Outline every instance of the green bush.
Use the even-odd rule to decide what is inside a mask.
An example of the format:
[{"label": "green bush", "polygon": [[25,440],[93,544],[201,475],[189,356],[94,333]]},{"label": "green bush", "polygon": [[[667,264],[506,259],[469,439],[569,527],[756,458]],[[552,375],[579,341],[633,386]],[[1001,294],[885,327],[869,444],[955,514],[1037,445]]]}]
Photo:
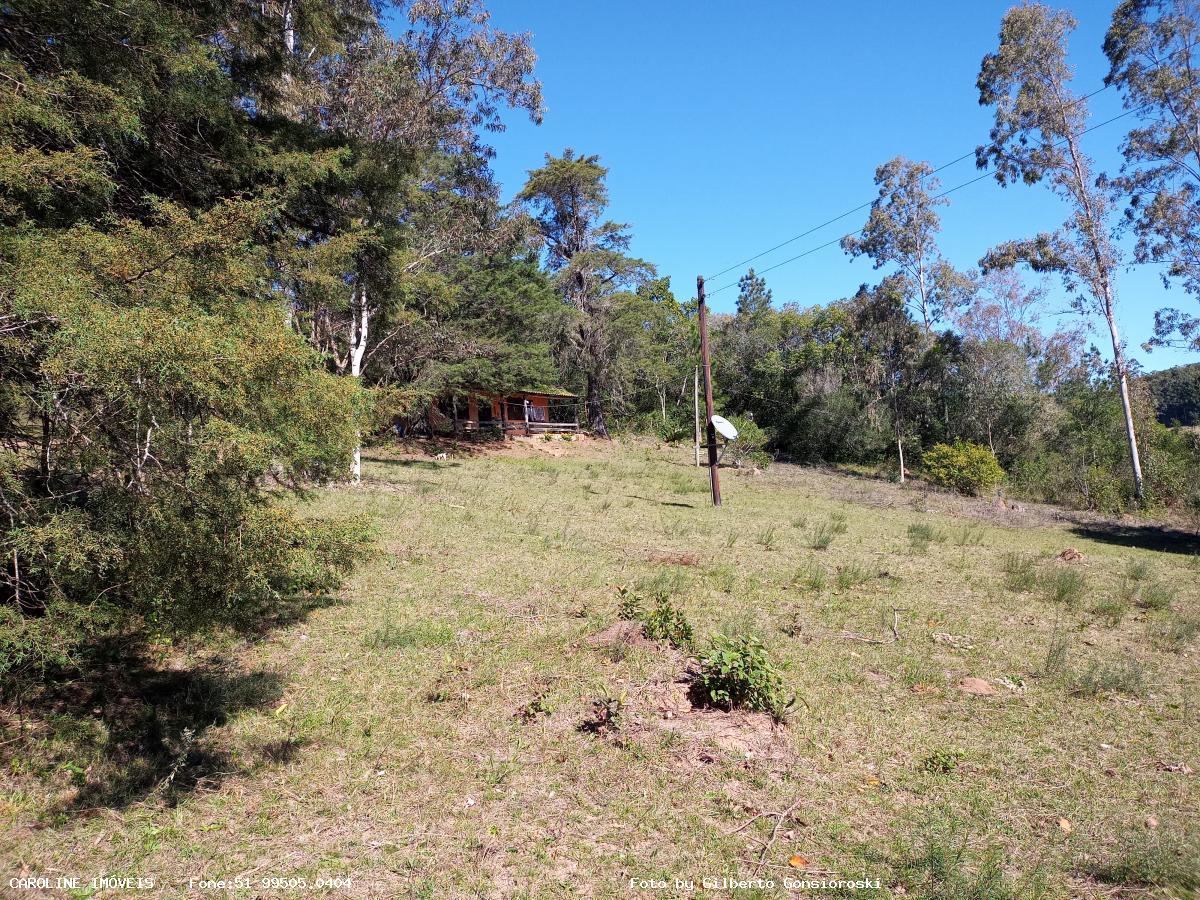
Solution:
[{"label": "green bush", "polygon": [[772,456],[764,450],[770,439],[770,435],[751,419],[738,416],[731,416],[730,421],[738,431],[738,438],[729,444],[722,458],[724,464],[739,468],[748,467],[767,468],[773,461]]},{"label": "green bush", "polygon": [[922,460],[926,476],[935,483],[968,495],[978,495],[991,490],[1004,480],[1005,474],[994,455],[988,448],[958,440],[953,445],[937,444],[924,453]]},{"label": "green bush", "polygon": [[730,709],[737,707],[769,713],[777,719],[782,719],[795,700],[786,698],[782,676],[759,639],[753,636],[727,637],[719,634],[714,636],[709,648],[701,662],[701,672],[697,685],[703,702]]}]

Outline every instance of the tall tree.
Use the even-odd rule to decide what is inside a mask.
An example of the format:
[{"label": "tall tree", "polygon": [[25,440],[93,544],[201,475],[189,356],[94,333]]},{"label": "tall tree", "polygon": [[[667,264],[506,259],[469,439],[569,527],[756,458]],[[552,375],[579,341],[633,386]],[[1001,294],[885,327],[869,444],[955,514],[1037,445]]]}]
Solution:
[{"label": "tall tree", "polygon": [[554,275],[559,292],[574,314],[568,343],[569,362],[582,370],[586,383],[586,407],[589,426],[597,436],[608,437],[604,402],[611,386],[612,365],[615,354],[613,323],[623,289],[636,286],[654,274],[652,265],[626,254],[631,238],[627,225],[602,219],[608,203],[608,192],[604,182],[607,172],[596,155],[582,156],[567,148],[560,158],[547,154],[544,167],[530,171],[528,179],[517,199],[529,207],[545,245],[547,266]]},{"label": "tall tree", "polygon": [[750,269],[738,282],[739,292],[736,303],[737,315],[746,318],[755,318],[771,308],[772,292],[766,285],[765,279],[755,273],[754,269]]},{"label": "tall tree", "polygon": [[[361,380],[373,356],[402,354],[413,317],[406,301],[454,291],[449,283],[463,254],[495,252],[512,238],[512,221],[498,216],[497,188],[486,163],[492,152],[482,141],[481,130],[503,130],[502,107],[524,109],[537,122],[542,114],[540,85],[532,74],[535,57],[526,36],[497,32],[480,0],[422,0],[408,5],[408,29],[391,39],[378,22],[305,76],[305,90],[290,104],[296,118],[313,125],[341,153],[314,174],[311,188],[293,210],[297,228],[284,267],[297,282],[297,322],[338,373]],[[356,480],[362,469],[358,451],[351,468]]]},{"label": "tall tree", "polygon": [[1108,196],[1095,184],[1092,161],[1080,146],[1089,113],[1085,99],[1075,95],[1071,87],[1072,71],[1067,62],[1067,36],[1076,24],[1071,14],[1034,3],[1011,8],[1002,19],[998,50],[983,57],[978,83],[981,105],[996,108],[989,143],[976,149],[978,168],[994,167],[996,180],[1004,187],[1018,180],[1030,185],[1044,181],[1071,206],[1072,214],[1059,230],[1029,239],[1008,242],[989,252],[981,264],[985,271],[1025,263],[1038,272],[1059,272],[1078,312],[1103,318],[1110,333],[1113,355],[1113,376],[1121,397],[1135,497],[1143,498],[1144,485],[1133,413],[1129,399],[1128,366],[1116,319],[1117,300],[1116,273],[1121,261],[1109,228],[1110,204]]},{"label": "tall tree", "polygon": [[[1113,186],[1129,197],[1128,217],[1137,235],[1136,260],[1165,263],[1164,283],[1176,280],[1200,301],[1200,5],[1194,0],[1124,0],[1116,9],[1103,47],[1112,67],[1105,82],[1119,86],[1127,107],[1136,110],[1143,125],[1130,131],[1122,147],[1125,163]],[[1200,318],[1173,308],[1157,312],[1154,345],[1180,344],[1200,351]]]},{"label": "tall tree", "polygon": [[927,333],[960,302],[965,282],[941,256],[935,241],[941,225],[937,207],[947,205],[949,201],[935,195],[940,182],[932,175],[933,169],[927,162],[915,162],[898,156],[876,169],[874,181],[879,188],[879,195],[872,205],[867,222],[860,234],[847,236],[842,241],[843,250],[853,257],[865,255],[873,259],[875,268],[894,264],[902,280],[892,284],[901,289],[906,303],[920,319]]}]

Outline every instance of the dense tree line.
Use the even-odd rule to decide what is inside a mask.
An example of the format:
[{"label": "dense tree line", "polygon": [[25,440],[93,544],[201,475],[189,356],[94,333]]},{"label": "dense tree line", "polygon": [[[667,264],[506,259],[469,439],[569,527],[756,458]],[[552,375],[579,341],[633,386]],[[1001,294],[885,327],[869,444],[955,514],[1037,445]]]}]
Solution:
[{"label": "dense tree line", "polygon": [[[869,257],[884,277],[845,299],[802,309],[794,303],[776,307],[765,281],[751,270],[740,281],[736,315],[715,318],[714,369],[721,407],[762,427],[775,454],[798,461],[851,463],[881,468],[901,480],[931,446],[964,441],[988,448],[1010,475],[1007,491],[1029,497],[1118,512],[1137,503],[1200,510],[1200,445],[1195,434],[1166,426],[1187,423],[1198,401],[1193,379],[1172,376],[1140,377],[1117,327],[1120,273],[1128,263],[1161,262],[1164,280],[1200,300],[1195,261],[1200,224],[1200,8],[1188,0],[1126,0],[1115,10],[1103,48],[1112,66],[1107,81],[1118,87],[1139,121],[1120,146],[1126,160],[1119,174],[1100,173],[1080,142],[1089,127],[1088,99],[1074,92],[1066,45],[1076,22],[1069,13],[1032,2],[1014,8],[1002,20],[997,49],[983,57],[978,83],[980,103],[994,110],[994,125],[976,160],[1001,185],[1047,185],[1063,202],[1068,216],[1059,230],[1003,242],[966,269],[955,268],[938,250],[939,208],[947,204],[930,164],[898,156],[876,169],[878,196],[861,231],[841,241],[847,255]],[[1159,311],[1147,350],[1160,346],[1200,347],[1197,315],[1173,308]],[[1060,277],[1077,318],[1069,329],[1044,329],[1045,284],[1023,278],[1021,269]],[[673,418],[662,412],[663,433],[690,434],[690,407],[680,398]],[[1108,362],[1087,340],[1093,329],[1105,333]],[[686,380],[693,359],[683,356],[673,380]],[[1126,236],[1134,246],[1133,261],[1121,257]],[[642,414],[655,415],[647,397]]]}]

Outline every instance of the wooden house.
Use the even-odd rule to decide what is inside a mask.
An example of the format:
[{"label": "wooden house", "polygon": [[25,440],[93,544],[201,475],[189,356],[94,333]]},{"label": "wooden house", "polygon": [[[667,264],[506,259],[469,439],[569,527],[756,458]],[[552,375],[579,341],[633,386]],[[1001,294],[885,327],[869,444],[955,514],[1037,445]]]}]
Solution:
[{"label": "wooden house", "polygon": [[578,396],[561,389],[551,388],[538,390],[524,389],[502,394],[474,391],[466,396],[441,401],[437,406],[437,423],[431,420],[430,425],[439,430],[451,430],[455,433],[493,433],[504,437],[545,433],[574,433],[580,431]]}]

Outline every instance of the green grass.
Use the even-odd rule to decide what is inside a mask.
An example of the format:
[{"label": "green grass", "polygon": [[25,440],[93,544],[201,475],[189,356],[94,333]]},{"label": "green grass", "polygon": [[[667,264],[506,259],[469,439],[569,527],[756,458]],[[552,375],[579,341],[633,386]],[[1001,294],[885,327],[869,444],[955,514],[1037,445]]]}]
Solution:
[{"label": "green grass", "polygon": [[[7,871],[154,874],[165,896],[183,895],[190,876],[352,877],[351,896],[637,896],[629,878],[750,877],[765,845],[763,877],[798,873],[787,860],[798,853],[817,871],[881,879],[880,898],[902,885],[906,897],[1071,897],[1150,896],[1188,884],[1200,839],[1198,778],[1170,765],[1200,769],[1200,705],[1196,701],[1200,585],[1188,555],[1123,544],[1131,530],[1093,541],[1059,520],[932,492],[915,506],[908,487],[777,464],[758,477],[723,471],[724,506],[711,508],[689,448],[661,450],[633,440],[603,448],[584,442],[529,442],[520,453],[463,453],[434,468],[387,449],[368,455],[364,485],[317,491],[307,505],[311,515],[365,514],[379,524],[379,553],[329,602],[311,603],[258,634],[219,636],[215,645],[157,647],[136,703],[101,689],[85,705],[26,710],[0,719],[0,855]],[[689,708],[682,679],[718,634],[761,637],[770,667],[727,659],[776,700],[798,698],[780,726],[766,713]],[[661,640],[596,641],[618,621],[623,585]],[[995,695],[969,696],[958,687],[969,676],[995,686]],[[1053,560],[1068,545],[1085,555],[1078,565]],[[1165,609],[1146,590],[1169,585]],[[1160,824],[1151,837],[1140,824],[1153,814]],[[776,814],[800,802],[776,831]]]}]

